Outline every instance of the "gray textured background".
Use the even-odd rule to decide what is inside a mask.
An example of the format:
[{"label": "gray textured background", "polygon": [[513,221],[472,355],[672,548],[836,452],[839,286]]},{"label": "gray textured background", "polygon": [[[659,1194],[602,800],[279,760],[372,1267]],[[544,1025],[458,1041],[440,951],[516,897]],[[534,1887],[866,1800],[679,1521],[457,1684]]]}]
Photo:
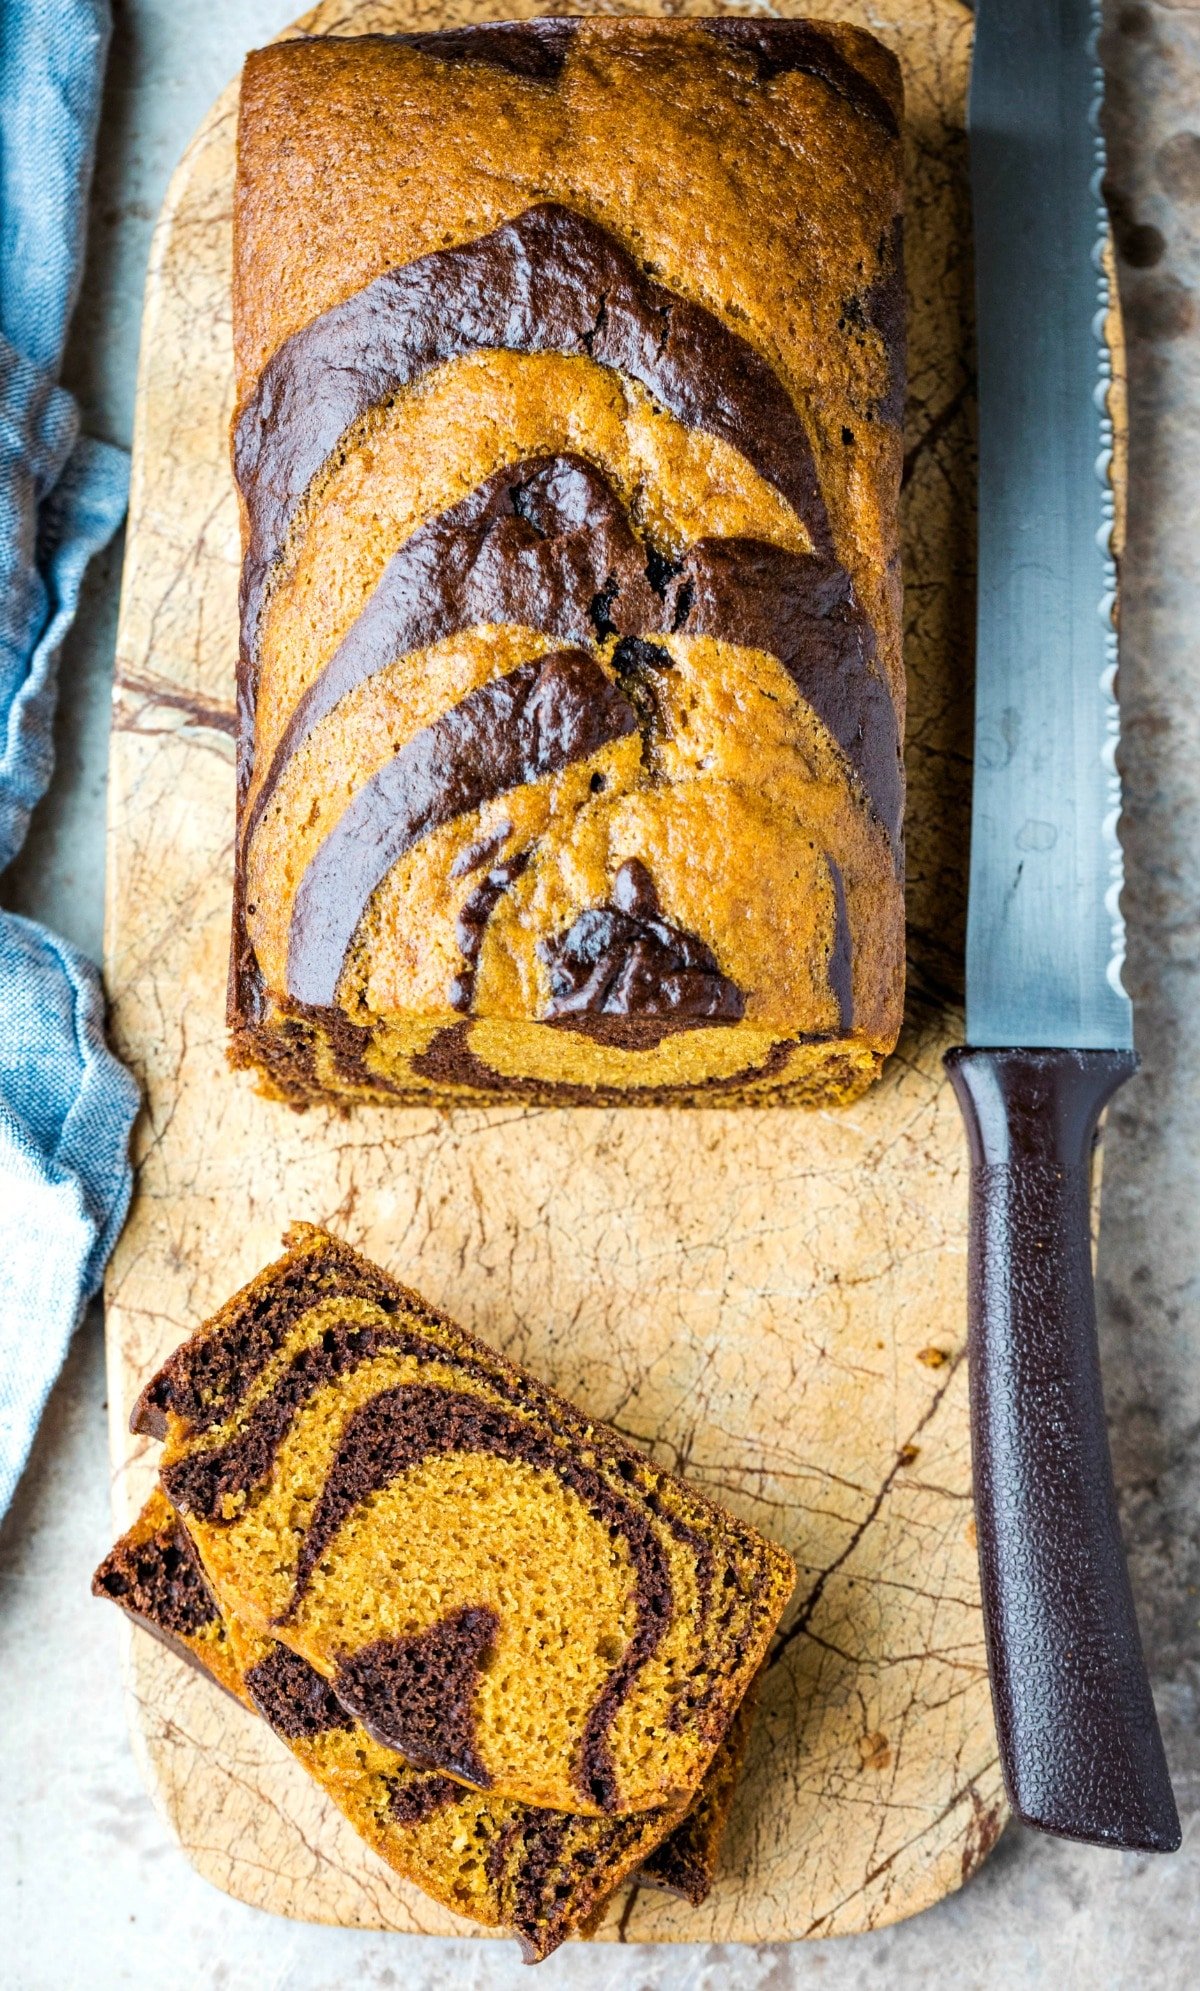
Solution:
[{"label": "gray textured background", "polygon": [[[864,1939],[776,1948],[566,1949],[540,1969],[537,1985],[581,1991],[870,1991],[898,1985],[1183,1989],[1200,1980],[1200,799],[1200,4],[1158,0],[1106,8],[1111,176],[1129,333],[1132,398],[1131,533],[1125,576],[1122,674],[1130,979],[1143,1072],[1120,1096],[1108,1130],[1101,1325],[1117,1477],[1135,1587],[1185,1828],[1185,1851],[1170,1861],[1095,1852],[1012,1830],[964,1893],[915,1921]],[[4,1757],[0,1823],[0,1980],[22,1991],[167,1983],[181,1991],[331,1991],[342,1984],[424,1991],[527,1983],[512,1949],[326,1930],[277,1921],[217,1894],[191,1872],[150,1807],[128,1745],[121,1704],[115,1614],[93,1608],[86,1581],[110,1539],[101,1324],[96,1313],[81,1331],[0,1542],[0,1720]],[[153,220],[178,153],[248,46],[266,39],[297,11],[291,0],[118,0],[85,284],[67,371],[91,432],[129,444],[143,275]],[[98,957],[103,901],[103,818],[109,697],[121,544],[94,564],[64,661],[57,776],[20,861],[0,882],[0,904],[46,920]]]}]

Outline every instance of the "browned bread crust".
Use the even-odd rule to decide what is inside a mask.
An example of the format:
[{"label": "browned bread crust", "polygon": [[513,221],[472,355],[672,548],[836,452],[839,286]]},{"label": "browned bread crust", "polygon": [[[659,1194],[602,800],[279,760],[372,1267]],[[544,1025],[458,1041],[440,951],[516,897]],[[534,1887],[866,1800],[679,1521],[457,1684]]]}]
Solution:
[{"label": "browned bread crust", "polygon": [[238,862],[230,993],[231,1053],[284,1098],[643,1100],[828,1102],[861,1092],[896,1039],[903,993],[902,708],[897,537],[904,365],[898,68],[870,35],[824,23],[581,19],[495,25],[439,35],[288,41],[249,58],[242,86],[235,246],[236,462],[244,535],[239,710]]}]

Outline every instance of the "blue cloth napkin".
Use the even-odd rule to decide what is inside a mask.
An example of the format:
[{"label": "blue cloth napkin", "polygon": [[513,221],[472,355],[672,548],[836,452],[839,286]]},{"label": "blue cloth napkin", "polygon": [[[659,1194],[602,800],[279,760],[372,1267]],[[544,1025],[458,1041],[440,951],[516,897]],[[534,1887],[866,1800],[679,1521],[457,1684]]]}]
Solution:
[{"label": "blue cloth napkin", "polygon": [[[15,856],[52,771],[52,727],[59,650],[75,612],[86,561],[114,534],[126,507],[128,463],[123,451],[81,437],[72,398],[56,384],[81,271],[87,203],[109,27],[108,0],[0,0],[0,870]],[[86,1301],[96,1289],[130,1196],[128,1137],[137,1108],[136,1087],[105,1046],[103,995],[95,968],[74,949],[32,923],[0,912],[0,1514],[12,1495],[45,1401]]]},{"label": "blue cloth napkin", "polygon": [[0,1514],[10,1501],[46,1400],[85,1302],[96,1291],[129,1200],[128,1136],[138,1105],[138,1089],[104,1044],[103,1000],[95,968],[78,951],[30,920],[0,914],[0,1278]]}]

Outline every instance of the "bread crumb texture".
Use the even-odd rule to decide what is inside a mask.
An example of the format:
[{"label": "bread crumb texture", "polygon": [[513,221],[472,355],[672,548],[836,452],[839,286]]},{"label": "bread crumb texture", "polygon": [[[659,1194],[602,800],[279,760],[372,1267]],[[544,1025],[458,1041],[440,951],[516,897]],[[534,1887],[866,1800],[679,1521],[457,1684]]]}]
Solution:
[{"label": "bread crumb texture", "polygon": [[380,1743],[478,1790],[565,1812],[612,1816],[689,1807],[762,1658],[795,1579],[789,1556],[472,1338],[324,1231],[302,1230],[290,1251],[169,1360],[142,1397],[140,1427],[165,1433],[161,1486],[184,1519],[214,1593],[249,1633],[279,1642],[308,1663]]},{"label": "bread crumb texture", "polygon": [[486,1928],[511,1930],[532,1962],[543,1959],[570,1933],[588,1933],[623,1880],[669,1888],[698,1903],[711,1884],[749,1727],[752,1695],[743,1702],[689,1812],[657,1811],[611,1820],[555,1813],[472,1792],[447,1775],[420,1769],[372,1739],[339,1702],[330,1685],[296,1654],[267,1638],[252,1636],[217,1600],[202,1574],[182,1519],[158,1490],[95,1573],[93,1593],[118,1603],[136,1623],[187,1659],[266,1722],[373,1850],[396,1872],[452,1911]]}]

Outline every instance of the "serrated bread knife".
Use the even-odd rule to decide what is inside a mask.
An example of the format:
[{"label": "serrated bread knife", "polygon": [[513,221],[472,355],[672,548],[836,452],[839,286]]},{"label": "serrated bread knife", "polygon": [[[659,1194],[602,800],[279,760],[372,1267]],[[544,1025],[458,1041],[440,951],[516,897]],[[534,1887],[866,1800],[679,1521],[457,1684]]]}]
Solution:
[{"label": "serrated bread knife", "polygon": [[1015,1813],[1040,1830],[1111,1847],[1174,1851],[1181,1834],[1138,1633],[1117,1518],[1098,1359],[1089,1228],[1091,1158],[1100,1111],[1135,1067],[1130,1004],[1123,987],[1113,558],[1110,383],[1101,178],[1104,166],[1094,0],[978,0],[969,117],[978,317],[980,496],[975,764],[968,923],[966,1045],[946,1061],[967,1125],[970,1152],[969,1347],[976,1514],[989,1668],[1004,1775]]}]

